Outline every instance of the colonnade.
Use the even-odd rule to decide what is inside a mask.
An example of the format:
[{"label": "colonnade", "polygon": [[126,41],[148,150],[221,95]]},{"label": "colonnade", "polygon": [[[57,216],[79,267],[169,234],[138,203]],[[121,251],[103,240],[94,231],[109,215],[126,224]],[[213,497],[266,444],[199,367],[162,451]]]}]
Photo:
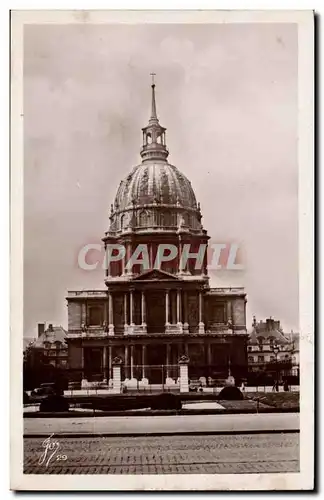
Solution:
[{"label": "colonnade", "polygon": [[[176,290],[176,301],[171,301],[171,290],[167,288],[164,292],[165,314],[165,327],[167,331],[171,325],[177,325],[181,331],[188,332],[189,328],[188,307],[188,296],[186,291]],[[129,333],[129,326],[135,328],[135,309],[134,290],[131,289],[124,293],[124,329],[125,333]],[[113,292],[108,292],[108,334],[114,335],[114,317],[113,296]],[[146,300],[145,291],[141,291],[140,323],[144,334],[147,326],[146,309]],[[199,333],[204,333],[203,302],[203,293],[199,290],[198,307],[198,321]]]}]

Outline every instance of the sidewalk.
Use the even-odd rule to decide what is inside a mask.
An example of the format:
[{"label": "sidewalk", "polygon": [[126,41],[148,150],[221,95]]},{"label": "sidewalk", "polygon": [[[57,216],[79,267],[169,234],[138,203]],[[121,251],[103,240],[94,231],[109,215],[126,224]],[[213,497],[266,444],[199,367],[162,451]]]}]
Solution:
[{"label": "sidewalk", "polygon": [[153,435],[216,434],[230,434],[284,432],[299,432],[299,413],[272,413],[270,414],[254,414],[242,415],[238,414],[226,415],[185,415],[157,416],[150,418],[141,416],[123,417],[98,417],[68,419],[64,418],[52,418],[24,419],[24,436],[33,437],[47,437],[53,433],[62,436],[135,436]]}]

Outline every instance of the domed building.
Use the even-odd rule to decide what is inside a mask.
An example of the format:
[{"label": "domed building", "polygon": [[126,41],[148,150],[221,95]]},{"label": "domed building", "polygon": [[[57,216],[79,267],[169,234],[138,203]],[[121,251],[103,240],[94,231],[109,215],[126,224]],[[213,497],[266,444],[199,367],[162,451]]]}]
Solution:
[{"label": "domed building", "polygon": [[247,369],[245,307],[247,298],[243,288],[210,288],[207,266],[207,251],[209,236],[203,226],[200,204],[197,200],[191,183],[184,174],[168,161],[169,153],[166,140],[166,128],[160,125],[156,108],[155,83],[152,83],[151,115],[147,126],[142,129],[141,163],[134,167],[118,187],[115,199],[110,209],[109,227],[103,238],[106,254],[105,291],[73,291],[68,293],[68,311],[69,367],[75,370],[74,375],[85,381],[111,379],[113,358],[119,357],[122,362],[122,378],[137,385],[151,383],[176,385],[178,377],[178,360],[184,354],[189,360],[189,374],[190,378],[221,379],[227,376],[229,368],[234,376],[244,376]]}]

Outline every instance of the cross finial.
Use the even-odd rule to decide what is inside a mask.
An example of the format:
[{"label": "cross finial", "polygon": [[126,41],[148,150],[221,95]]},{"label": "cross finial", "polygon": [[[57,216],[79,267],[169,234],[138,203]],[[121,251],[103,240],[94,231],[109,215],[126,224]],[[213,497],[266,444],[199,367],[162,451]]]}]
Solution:
[{"label": "cross finial", "polygon": [[155,85],[155,81],[154,78],[156,75],[157,74],[153,72],[151,73],[150,74],[152,78],[152,85]]}]

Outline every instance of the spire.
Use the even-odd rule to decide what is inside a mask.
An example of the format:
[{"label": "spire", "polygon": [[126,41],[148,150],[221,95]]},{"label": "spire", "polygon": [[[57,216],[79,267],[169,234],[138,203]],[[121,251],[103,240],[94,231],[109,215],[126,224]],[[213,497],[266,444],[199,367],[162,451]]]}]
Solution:
[{"label": "spire", "polygon": [[152,91],[151,114],[148,125],[142,129],[143,133],[143,144],[140,154],[141,152],[142,161],[149,161],[153,160],[166,161],[169,153],[167,147],[166,148],[165,135],[166,129],[160,125],[157,115],[156,108],[155,83],[154,79],[155,73],[151,73],[152,79],[152,83],[151,87]]},{"label": "spire", "polygon": [[152,86],[151,84],[152,91],[152,95],[151,114],[150,123],[154,122],[158,122],[157,114],[156,109],[155,87],[154,76],[156,76],[156,74],[155,73],[151,73],[152,79]]}]

